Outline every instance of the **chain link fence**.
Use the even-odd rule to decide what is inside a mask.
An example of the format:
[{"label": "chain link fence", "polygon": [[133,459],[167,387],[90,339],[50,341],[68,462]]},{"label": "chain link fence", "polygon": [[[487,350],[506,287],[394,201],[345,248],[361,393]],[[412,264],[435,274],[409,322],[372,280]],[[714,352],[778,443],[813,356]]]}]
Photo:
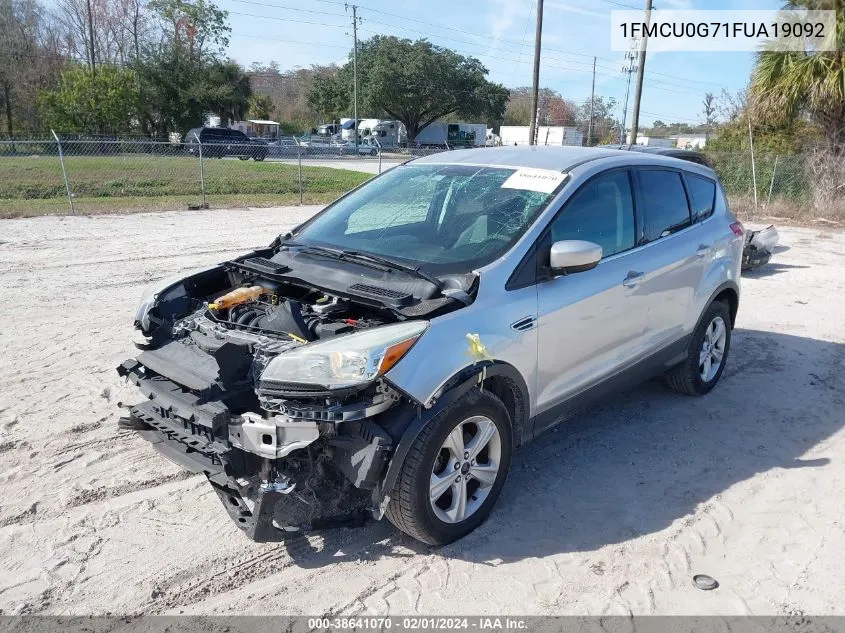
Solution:
[{"label": "chain link fence", "polygon": [[397,155],[358,156],[344,147],[328,152],[321,149],[265,143],[225,144],[137,140],[68,140],[55,138],[35,141],[0,140],[0,217],[65,213],[86,214],[133,211],[173,210],[189,208],[265,206],[328,202],[405,158]]},{"label": "chain link fence", "polygon": [[[780,155],[755,153],[752,158],[751,151],[724,153],[708,153],[707,156],[721,180],[734,212],[747,219],[766,216],[806,220],[826,217],[830,219],[845,219],[845,210],[837,202],[821,192],[823,185],[812,167],[813,154]],[[845,158],[831,156],[829,166],[845,166]],[[841,183],[845,186],[845,173]]]},{"label": "chain link fence", "polygon": [[[118,212],[327,203],[385,169],[415,157],[446,151],[442,148],[377,148],[349,143],[313,142],[303,144],[283,139],[275,142],[223,143],[199,143],[196,139],[174,142],[139,139],[71,139],[42,137],[38,140],[0,140],[0,217],[67,213],[86,214]],[[845,221],[845,156],[819,151],[797,155],[754,154],[747,151],[706,154],[724,185],[733,209],[744,219],[771,216],[805,220],[822,218],[837,221]]]}]

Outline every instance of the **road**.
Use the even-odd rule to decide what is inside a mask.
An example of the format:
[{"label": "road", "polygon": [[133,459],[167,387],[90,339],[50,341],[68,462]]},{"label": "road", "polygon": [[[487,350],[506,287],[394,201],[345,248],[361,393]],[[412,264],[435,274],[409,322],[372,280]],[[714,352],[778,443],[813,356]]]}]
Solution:
[{"label": "road", "polygon": [[[516,454],[504,492],[489,522],[462,541],[440,549],[420,545],[383,523],[270,545],[250,543],[237,531],[202,477],[185,475],[130,432],[117,433],[118,402],[136,402],[138,394],[119,380],[113,368],[133,353],[129,340],[134,310],[144,284],[190,267],[217,261],[260,245],[309,216],[316,208],[287,208],[5,220],[0,231],[0,346],[0,484],[0,608],[3,613],[86,614],[90,613],[477,614],[841,614],[845,572],[845,517],[840,493],[845,487],[845,322],[845,234],[818,229],[782,230],[782,245],[767,268],[745,279],[739,321],[723,381],[711,395],[697,400],[673,394],[656,381],[609,400]],[[689,581],[695,573],[711,574],[721,583],[717,591],[697,591]]]},{"label": "road", "polygon": [[[359,159],[351,158],[342,158],[338,157],[334,159],[313,159],[315,158],[302,159],[302,166],[328,167],[377,174],[391,167],[401,164],[402,160],[393,160],[383,159],[380,165],[378,158],[363,158]],[[296,159],[279,159],[267,158],[268,162],[274,162],[295,165],[299,163]]]}]

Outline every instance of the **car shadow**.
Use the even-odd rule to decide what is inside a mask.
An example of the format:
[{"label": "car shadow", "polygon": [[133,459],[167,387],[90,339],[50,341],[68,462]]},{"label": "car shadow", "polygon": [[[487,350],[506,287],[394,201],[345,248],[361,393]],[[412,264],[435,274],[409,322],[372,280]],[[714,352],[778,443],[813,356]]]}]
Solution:
[{"label": "car shadow", "polygon": [[743,271],[741,276],[751,278],[762,278],[779,274],[794,269],[806,269],[810,266],[787,264],[783,264],[775,262],[770,262],[754,269]]},{"label": "car shadow", "polygon": [[[345,531],[360,547],[345,548],[341,557],[369,559],[437,550],[440,555],[482,563],[596,549],[660,531],[734,485],[773,468],[825,468],[837,455],[804,458],[805,453],[845,425],[841,412],[845,406],[845,345],[778,333],[737,328],[734,332],[729,360],[720,384],[708,395],[697,399],[672,393],[657,379],[591,408],[515,452],[508,480],[488,522],[460,541],[442,548],[429,548],[381,524]],[[337,561],[337,555],[299,556],[290,552],[298,563],[311,567]]]},{"label": "car shadow", "polygon": [[837,455],[803,458],[805,453],[844,426],[845,380],[841,371],[845,356],[844,344],[776,333],[737,328],[734,332],[729,361],[720,383],[707,397],[695,398],[674,394],[656,379],[585,412],[515,455],[511,475],[489,523],[467,537],[470,542],[448,546],[441,553],[480,562],[496,558],[505,560],[576,551],[588,551],[660,531],[734,485],[775,468],[825,468]]}]

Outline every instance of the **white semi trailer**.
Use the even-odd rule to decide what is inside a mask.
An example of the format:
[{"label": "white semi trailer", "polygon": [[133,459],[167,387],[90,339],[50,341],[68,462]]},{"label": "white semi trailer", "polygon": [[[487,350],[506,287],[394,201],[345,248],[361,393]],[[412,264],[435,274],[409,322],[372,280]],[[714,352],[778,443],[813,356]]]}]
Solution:
[{"label": "white semi trailer", "polygon": [[486,142],[487,130],[486,124],[433,122],[418,133],[415,139],[411,142],[421,146],[440,147],[447,145],[451,147],[477,147],[484,146]]},{"label": "white semi trailer", "polygon": [[[536,145],[564,145],[579,146],[583,145],[583,135],[577,128],[568,126],[538,126]],[[529,145],[529,126],[503,126],[500,129],[501,145]]]}]

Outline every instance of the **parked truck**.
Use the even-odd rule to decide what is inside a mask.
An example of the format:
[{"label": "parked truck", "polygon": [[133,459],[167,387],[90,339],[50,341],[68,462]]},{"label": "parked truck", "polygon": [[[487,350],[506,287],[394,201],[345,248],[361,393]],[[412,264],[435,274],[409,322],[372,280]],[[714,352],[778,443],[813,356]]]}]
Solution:
[{"label": "parked truck", "polygon": [[404,127],[399,121],[393,120],[371,119],[363,119],[358,123],[359,138],[359,142],[370,140],[374,141],[376,145],[385,148],[396,147],[406,139],[404,131]]},{"label": "parked truck", "polygon": [[446,144],[450,147],[477,147],[484,146],[486,142],[487,125],[483,123],[476,124],[470,123],[455,123],[435,122],[430,124],[420,131],[412,142],[424,147],[442,147]]}]

